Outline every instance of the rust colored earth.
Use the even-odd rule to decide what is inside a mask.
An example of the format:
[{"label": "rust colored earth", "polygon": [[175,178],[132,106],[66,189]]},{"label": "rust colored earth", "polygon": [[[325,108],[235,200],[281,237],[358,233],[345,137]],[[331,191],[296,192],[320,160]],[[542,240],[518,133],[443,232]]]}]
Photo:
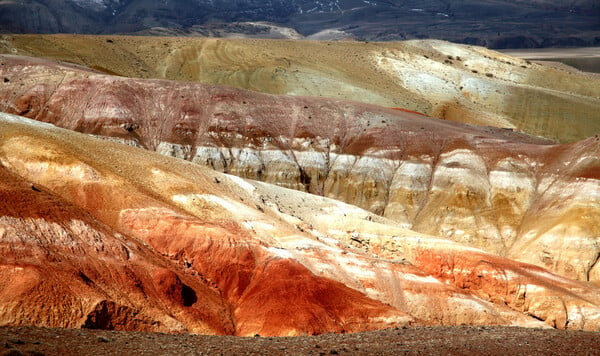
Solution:
[{"label": "rust colored earth", "polygon": [[594,137],[564,145],[506,129],[476,126],[430,118],[419,113],[336,99],[266,94],[208,84],[112,76],[79,66],[26,57],[2,55],[0,63],[0,183],[0,325],[247,336],[289,336],[360,332],[412,326],[469,325],[515,326],[600,331],[600,226],[600,138]]}]

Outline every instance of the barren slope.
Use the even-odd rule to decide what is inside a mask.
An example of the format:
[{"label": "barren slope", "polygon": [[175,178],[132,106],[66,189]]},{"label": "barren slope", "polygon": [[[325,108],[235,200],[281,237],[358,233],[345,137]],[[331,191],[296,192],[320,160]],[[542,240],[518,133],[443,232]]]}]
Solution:
[{"label": "barren slope", "polygon": [[[542,266],[569,278],[596,282],[600,280],[600,231],[597,222],[600,217],[599,137],[567,145],[554,145],[506,130],[469,126],[373,106],[337,100],[266,95],[237,89],[190,83],[120,78],[28,58],[4,56],[0,64],[0,75],[7,79],[0,86],[1,110],[23,115],[74,130],[110,138],[204,165],[220,171],[341,200],[386,217],[403,227],[481,248],[489,252]],[[298,209],[305,204],[297,201]],[[294,204],[282,199],[282,204]]]},{"label": "barren slope", "polygon": [[[262,183],[246,181],[176,159],[60,129],[3,113],[0,120],[0,161],[7,183],[3,183],[3,193],[28,201],[25,207],[15,209],[14,199],[3,200],[2,264],[4,268],[2,289],[3,305],[21,305],[21,313],[5,307],[0,315],[4,325],[79,326],[83,320],[101,320],[90,327],[145,330],[136,323],[125,323],[132,315],[140,318],[145,314],[137,313],[135,293],[142,293],[152,301],[151,287],[156,289],[182,312],[171,311],[174,324],[150,321],[171,331],[194,331],[189,322],[233,325],[234,329],[201,329],[210,333],[232,332],[239,335],[287,335],[369,330],[416,323],[457,325],[461,323],[542,326],[541,320],[557,328],[600,329],[600,293],[596,287],[557,276],[541,268],[490,255],[482,251],[399,228],[390,221],[336,201]],[[139,245],[123,251],[124,264],[146,266],[134,272],[115,275],[104,285],[106,300],[102,306],[91,311],[77,300],[82,293],[73,287],[60,289],[58,280],[30,273],[35,265],[64,273],[66,266],[74,273],[82,270],[80,287],[100,285],[104,271],[120,267],[118,257],[98,257],[110,249],[109,229],[118,232],[121,243]],[[106,226],[104,235],[92,234],[71,234],[69,230],[56,232],[61,238],[43,238],[48,217],[61,216],[61,228],[78,223],[72,211],[82,211],[89,226]],[[20,244],[29,244],[28,251],[42,248],[44,253],[30,256],[28,262],[19,257]],[[40,321],[59,306],[82,313],[68,312]],[[55,202],[44,205],[46,195],[67,205],[61,211]],[[114,283],[133,284],[138,288],[112,290]],[[213,290],[222,299],[216,298],[216,307],[206,304]],[[69,249],[74,243],[62,241],[77,239],[85,250]],[[230,317],[219,313],[221,302],[230,307]],[[26,304],[26,300],[46,296],[44,303]],[[67,264],[84,252],[88,256],[75,264]],[[165,268],[154,267],[164,258],[171,261]],[[92,264],[103,264],[97,273],[89,272]],[[152,265],[152,252],[162,256]],[[39,319],[29,320],[27,316],[35,311]],[[40,222],[36,224],[27,215],[35,214]],[[144,278],[135,276],[153,276],[149,285]],[[42,286],[61,293],[46,293]],[[13,294],[17,287],[23,294]],[[120,299],[110,293],[125,295]]]},{"label": "barren slope", "polygon": [[[0,325],[33,325],[49,327],[90,328],[170,332],[188,332],[218,334],[231,334],[234,329],[229,307],[222,299],[216,289],[189,275],[166,258],[136,240],[118,233],[110,227],[101,223],[86,211],[39,185],[16,175],[4,165],[0,165]],[[60,169],[58,162],[52,163]]]},{"label": "barren slope", "polygon": [[413,41],[390,43],[330,42],[148,37],[38,35],[3,36],[0,48],[1,52],[52,58],[85,65],[111,73],[132,77],[173,79],[227,85],[269,93],[318,96],[353,100],[390,107],[403,107],[442,119],[500,127],[516,128],[527,133],[565,142],[587,138],[600,131],[600,80],[585,73],[558,69],[529,62],[477,47],[458,45],[440,41]]},{"label": "barren slope", "polygon": [[[1,127],[3,180],[2,243],[3,247],[2,324],[100,328],[108,329],[252,335],[259,332],[276,335],[367,330],[409,323],[411,317],[332,280],[316,276],[295,261],[279,259],[247,231],[220,203],[227,205],[226,193],[206,196],[208,206],[214,196],[217,205],[213,209],[196,206],[198,219],[179,206],[192,193],[191,199],[201,199],[208,177],[200,173],[170,171],[168,162],[152,156],[145,160],[146,152],[138,152],[138,167],[130,165],[131,153],[116,144],[105,146],[106,142],[70,135],[4,115]],[[107,232],[84,221],[91,221],[97,226],[96,218],[121,233]],[[251,297],[257,293],[266,297],[258,305]],[[291,284],[297,286],[293,295],[285,296],[282,292],[291,288]],[[193,178],[177,182],[177,176],[185,173]],[[282,308],[284,302],[294,302],[296,309]],[[51,189],[58,198],[48,197],[44,187]],[[78,213],[74,204],[87,213]],[[124,175],[136,169],[138,174]]]}]

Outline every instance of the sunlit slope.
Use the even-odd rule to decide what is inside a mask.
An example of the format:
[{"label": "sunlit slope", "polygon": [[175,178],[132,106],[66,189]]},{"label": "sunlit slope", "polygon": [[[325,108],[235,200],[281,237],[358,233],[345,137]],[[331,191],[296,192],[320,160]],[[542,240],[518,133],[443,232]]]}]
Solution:
[{"label": "sunlit slope", "polygon": [[180,332],[230,333],[238,335],[292,335],[328,332],[349,332],[415,324],[435,324],[514,325],[598,330],[600,326],[600,294],[594,286],[557,276],[541,268],[488,254],[470,247],[403,229],[386,219],[336,201],[259,182],[246,181],[179,160],[10,115],[0,113],[0,192],[5,198],[0,205],[0,272],[2,276],[0,322],[4,325],[30,325],[107,328]]},{"label": "sunlit slope", "polygon": [[0,85],[0,110],[56,124],[62,127],[115,140],[194,162],[223,172],[341,200],[393,220],[401,226],[470,245],[500,255],[539,265],[567,277],[587,281],[600,281],[600,228],[596,222],[600,219],[600,138],[594,137],[571,144],[557,145],[507,130],[461,124],[355,102],[324,98],[272,95],[228,87],[176,81],[136,79],[105,75],[30,57],[2,56],[0,63],[0,76],[7,80]]},{"label": "sunlit slope", "polygon": [[479,47],[463,46],[440,41],[415,41],[382,43],[190,38],[52,35],[16,35],[3,37],[0,47],[6,53],[46,57],[85,65],[112,74],[144,78],[161,78],[227,85],[269,93],[331,97],[364,102],[389,107],[401,107],[449,120],[522,130],[527,133],[563,142],[587,138],[600,131],[600,78],[585,73],[549,67],[514,58]]}]

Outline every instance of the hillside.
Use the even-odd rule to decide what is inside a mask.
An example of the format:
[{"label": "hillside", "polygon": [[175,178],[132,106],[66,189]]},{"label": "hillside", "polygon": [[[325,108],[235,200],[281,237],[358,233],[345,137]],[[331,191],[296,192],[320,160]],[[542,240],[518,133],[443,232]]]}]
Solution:
[{"label": "hillside", "polygon": [[[597,136],[573,144],[557,145],[508,130],[473,126],[428,118],[420,115],[347,101],[318,98],[269,95],[232,88],[194,83],[123,78],[27,57],[3,56],[0,65],[0,75],[9,80],[0,86],[1,110],[56,124],[65,128],[114,140],[190,161],[223,172],[341,200],[390,219],[400,226],[483,249],[491,253],[536,264],[568,277],[586,281],[599,281],[600,232],[595,222],[600,218],[598,171],[600,140]],[[353,240],[369,247],[368,239],[357,234]],[[294,203],[282,198],[281,202],[295,211]]]},{"label": "hillside", "polygon": [[20,36],[4,36],[0,45],[0,52],[60,60],[87,66],[108,73],[129,77],[167,79],[226,85],[274,94],[329,97],[413,110],[437,118],[466,123],[512,129],[560,142],[571,142],[590,137],[600,131],[600,77],[587,73],[541,65],[478,47],[464,46],[438,41],[416,41],[379,43],[214,39],[160,37],[80,36],[60,35],[52,36],[24,35]]},{"label": "hillside", "polygon": [[[161,37],[54,35],[3,35],[0,39],[0,327],[0,339],[15,330],[24,335],[73,335],[57,328],[218,335],[217,344],[233,349],[225,336],[251,336],[248,344],[293,344],[306,351],[305,339],[271,339],[277,336],[326,335],[314,339],[322,347],[346,340],[368,354],[360,340],[392,340],[414,334],[417,341],[437,331],[456,336],[471,353],[481,349],[473,344],[482,335],[522,340],[522,330],[501,327],[579,330],[579,334],[532,331],[531,335],[552,335],[572,345],[587,331],[600,331],[600,151],[600,77],[558,64],[539,64],[482,48],[431,40],[379,43]],[[136,334],[80,333],[87,338],[58,344],[10,338],[3,342],[7,353],[78,349],[94,334],[101,345],[133,341]],[[74,7],[101,12],[121,2],[80,0]],[[175,338],[159,337],[165,350],[180,350]],[[535,341],[525,349],[541,353],[550,351]],[[346,338],[328,337],[327,333],[368,333]],[[200,345],[209,339],[182,337]],[[584,351],[589,339],[571,350]],[[428,343],[417,351],[440,345]],[[139,347],[156,348],[151,341]],[[447,342],[447,350],[461,350]],[[487,339],[488,347],[501,347]],[[283,33],[280,26],[268,30]]]},{"label": "hillside", "polygon": [[541,268],[505,259],[463,245],[403,229],[388,220],[341,202],[257,182],[246,181],[186,162],[3,113],[0,117],[0,156],[2,183],[0,192],[11,205],[2,205],[2,225],[1,263],[4,279],[0,292],[2,306],[0,320],[3,325],[22,325],[246,335],[290,335],[361,331],[414,324],[455,325],[516,325],[546,327],[598,330],[600,326],[600,304],[598,288],[555,275]]}]

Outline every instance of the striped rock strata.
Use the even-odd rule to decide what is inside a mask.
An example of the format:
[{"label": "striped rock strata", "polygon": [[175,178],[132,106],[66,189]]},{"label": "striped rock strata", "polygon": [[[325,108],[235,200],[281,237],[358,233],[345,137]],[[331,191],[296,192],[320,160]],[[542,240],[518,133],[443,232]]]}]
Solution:
[{"label": "striped rock strata", "polygon": [[208,166],[220,171],[342,200],[388,218],[403,227],[478,247],[492,253],[539,265],[567,277],[587,281],[600,281],[600,228],[596,222],[600,219],[599,137],[567,145],[554,145],[507,130],[474,127],[426,118],[418,115],[350,102],[302,97],[271,96],[229,88],[178,82],[129,79],[98,74],[83,69],[23,57],[3,56],[0,74],[6,79],[0,85],[1,109],[82,132],[102,136]]},{"label": "striped rock strata", "polygon": [[482,47],[468,46],[435,40],[419,40],[396,42],[302,41],[124,36],[30,35],[4,35],[0,40],[0,53],[27,55],[66,61],[129,77],[193,81],[230,86],[273,94],[318,96],[356,101],[388,107],[406,108],[438,118],[465,123],[515,129],[564,143],[586,139],[600,131],[600,76],[581,72],[568,67],[558,68],[508,56]]},{"label": "striped rock strata", "polygon": [[176,159],[62,129],[20,117],[0,113],[0,172],[2,176],[0,234],[2,279],[0,320],[1,324],[109,328],[131,330],[276,335],[357,331],[412,324],[498,324],[600,330],[600,290],[589,284],[566,279],[541,268],[485,253],[481,250],[404,229],[389,220],[341,202],[256,181],[248,181]]}]

